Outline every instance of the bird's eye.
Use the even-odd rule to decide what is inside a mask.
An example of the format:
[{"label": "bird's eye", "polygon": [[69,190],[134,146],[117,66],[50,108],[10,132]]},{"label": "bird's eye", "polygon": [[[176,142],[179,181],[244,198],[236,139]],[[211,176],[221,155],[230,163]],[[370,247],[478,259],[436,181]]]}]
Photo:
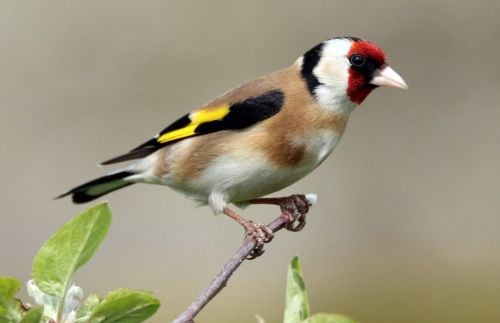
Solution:
[{"label": "bird's eye", "polygon": [[350,61],[352,65],[357,67],[361,67],[365,64],[366,60],[367,59],[363,56],[358,54],[355,54],[350,57]]}]

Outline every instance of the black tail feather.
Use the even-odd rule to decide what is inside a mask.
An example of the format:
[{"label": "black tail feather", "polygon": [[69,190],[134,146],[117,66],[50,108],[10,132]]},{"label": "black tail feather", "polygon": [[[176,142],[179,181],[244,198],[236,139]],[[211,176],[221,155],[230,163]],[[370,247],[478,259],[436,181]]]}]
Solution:
[{"label": "black tail feather", "polygon": [[156,139],[152,139],[137,147],[129,152],[119,156],[112,158],[101,163],[101,165],[107,165],[126,161],[145,157],[151,154],[160,148],[162,145],[157,142]]},{"label": "black tail feather", "polygon": [[122,171],[106,175],[78,186],[54,198],[57,199],[70,195],[72,195],[73,202],[79,204],[88,202],[114,191],[128,186],[134,184],[134,183],[123,180],[124,178],[136,174],[129,171]]}]

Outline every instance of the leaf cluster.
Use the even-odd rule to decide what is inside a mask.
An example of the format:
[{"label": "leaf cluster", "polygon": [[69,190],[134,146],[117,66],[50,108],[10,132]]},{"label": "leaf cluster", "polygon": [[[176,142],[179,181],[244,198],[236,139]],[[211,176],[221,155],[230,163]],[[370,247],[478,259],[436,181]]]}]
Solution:
[{"label": "leaf cluster", "polygon": [[110,293],[102,299],[93,293],[84,299],[82,289],[72,283],[73,276],[78,269],[90,260],[108,233],[111,222],[111,213],[106,203],[102,203],[88,209],[71,220],[46,241],[35,257],[32,268],[33,279],[27,283],[28,292],[38,305],[34,307],[25,305],[14,297],[22,285],[15,279],[8,277],[0,277],[0,323],[47,323],[74,323],[78,322],[107,323],[115,322],[128,323],[142,322],[153,315],[159,307],[159,301],[149,292],[120,289]]}]

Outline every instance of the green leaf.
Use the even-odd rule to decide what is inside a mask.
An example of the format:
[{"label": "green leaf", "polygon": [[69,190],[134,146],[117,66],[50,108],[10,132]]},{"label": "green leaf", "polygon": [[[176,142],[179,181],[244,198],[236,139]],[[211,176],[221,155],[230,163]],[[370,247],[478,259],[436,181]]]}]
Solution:
[{"label": "green leaf", "polygon": [[99,297],[95,294],[90,294],[85,301],[82,306],[78,309],[76,317],[76,322],[87,322],[90,317],[93,313],[100,302]]},{"label": "green leaf", "polygon": [[23,318],[20,323],[38,323],[42,321],[43,311],[43,306],[39,306],[39,307],[29,310]]},{"label": "green leaf", "polygon": [[84,212],[67,223],[56,233],[46,241],[35,258],[33,265],[32,274],[37,286],[45,293],[63,299],[73,273],[90,259],[108,232],[111,220],[111,214],[107,204],[103,203],[85,210]]},{"label": "green leaf", "polygon": [[304,282],[302,278],[302,272],[298,257],[296,255],[291,262],[288,271],[287,283],[286,300],[284,318],[284,323],[297,323],[303,321],[309,317],[310,311]]},{"label": "green leaf", "polygon": [[126,289],[120,289],[109,294],[96,308],[89,321],[91,323],[109,323],[113,322],[130,323],[142,322],[154,314],[160,306],[160,301],[149,293],[140,291],[134,291]]},{"label": "green leaf", "polygon": [[345,316],[336,314],[331,314],[319,313],[310,317],[302,323],[356,323],[358,322],[350,318]]},{"label": "green leaf", "polygon": [[14,298],[21,286],[20,282],[13,278],[9,277],[0,277],[0,323],[7,322],[19,322],[21,318],[22,312],[20,301]]},{"label": "green leaf", "polygon": [[13,298],[21,287],[21,285],[19,281],[14,278],[8,277],[0,277],[0,297],[9,298]]}]

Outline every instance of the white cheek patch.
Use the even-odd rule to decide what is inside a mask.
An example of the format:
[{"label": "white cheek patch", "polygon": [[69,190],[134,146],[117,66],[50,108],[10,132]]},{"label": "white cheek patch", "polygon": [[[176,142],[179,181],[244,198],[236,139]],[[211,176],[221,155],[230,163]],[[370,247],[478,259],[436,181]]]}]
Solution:
[{"label": "white cheek patch", "polygon": [[348,66],[341,61],[345,59],[342,57],[336,57],[335,60],[325,58],[320,61],[314,72],[318,79],[321,84],[338,87],[347,87],[347,84],[345,82],[348,78]]},{"label": "white cheek patch", "polygon": [[348,73],[350,65],[347,56],[351,48],[352,42],[346,39],[333,39],[326,42],[323,48],[321,58],[313,72],[320,84],[315,91],[316,96],[321,105],[331,110],[336,110],[341,105],[349,104],[350,101],[347,95],[347,90],[349,75]]}]

